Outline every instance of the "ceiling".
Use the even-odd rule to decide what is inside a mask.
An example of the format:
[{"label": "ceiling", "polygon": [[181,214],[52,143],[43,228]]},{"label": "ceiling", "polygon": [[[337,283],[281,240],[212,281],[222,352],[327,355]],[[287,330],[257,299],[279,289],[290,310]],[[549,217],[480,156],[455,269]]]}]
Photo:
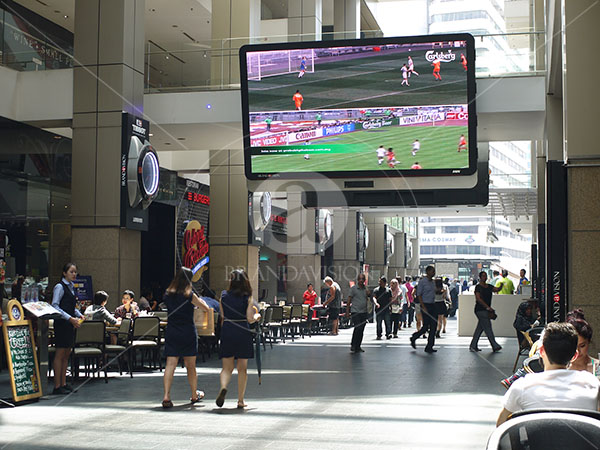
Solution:
[{"label": "ceiling", "polygon": [[[145,0],[145,20],[146,40],[150,40],[171,51],[192,48],[196,45],[193,41],[204,42],[211,40],[211,18],[212,0]],[[75,0],[15,0],[21,5],[74,33]]]}]

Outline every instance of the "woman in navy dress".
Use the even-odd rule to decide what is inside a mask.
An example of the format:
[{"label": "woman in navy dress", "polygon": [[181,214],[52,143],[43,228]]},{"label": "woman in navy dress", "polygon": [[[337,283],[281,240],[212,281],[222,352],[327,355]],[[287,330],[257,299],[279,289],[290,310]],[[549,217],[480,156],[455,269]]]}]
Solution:
[{"label": "woman in navy dress", "polygon": [[167,306],[168,314],[168,321],[165,336],[165,346],[166,364],[164,376],[164,395],[162,404],[163,408],[171,408],[173,404],[170,398],[170,390],[172,383],[175,369],[180,357],[183,357],[184,363],[187,370],[187,376],[192,395],[190,399],[191,403],[195,403],[204,397],[204,392],[197,389],[196,357],[198,342],[197,330],[194,321],[194,308],[198,307],[207,312],[211,311],[204,301],[193,293],[191,281],[194,273],[188,268],[181,267],[166,291],[164,302]]},{"label": "woman in navy dress", "polygon": [[221,331],[220,356],[222,360],[222,370],[220,374],[221,389],[216,400],[217,407],[223,406],[228,387],[237,358],[238,386],[238,408],[243,408],[247,406],[244,402],[244,397],[247,381],[247,367],[248,359],[254,358],[253,345],[253,336],[248,324],[255,322],[261,318],[253,303],[251,286],[247,274],[242,270],[235,270],[231,273],[229,289],[221,296],[220,305],[222,327]]}]

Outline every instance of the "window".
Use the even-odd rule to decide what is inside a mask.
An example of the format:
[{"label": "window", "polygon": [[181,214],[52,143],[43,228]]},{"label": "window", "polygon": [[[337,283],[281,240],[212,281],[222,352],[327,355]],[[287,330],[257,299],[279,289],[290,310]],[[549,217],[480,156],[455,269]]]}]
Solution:
[{"label": "window", "polygon": [[426,234],[435,234],[436,230],[436,228],[434,227],[424,227],[423,229],[423,233]]},{"label": "window", "polygon": [[442,232],[445,233],[458,233],[473,234],[477,234],[478,232],[478,226],[445,226],[447,227],[442,227]]}]

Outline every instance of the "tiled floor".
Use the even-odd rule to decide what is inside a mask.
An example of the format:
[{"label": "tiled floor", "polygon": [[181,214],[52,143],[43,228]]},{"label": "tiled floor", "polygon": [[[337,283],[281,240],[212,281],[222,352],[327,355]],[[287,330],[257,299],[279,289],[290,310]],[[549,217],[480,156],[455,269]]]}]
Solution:
[{"label": "tiled floor", "polygon": [[[425,339],[420,339],[417,352],[410,347],[408,338],[411,330],[401,331],[399,339],[376,341],[374,326],[370,324],[366,329],[363,354],[349,354],[350,330],[342,330],[339,336],[316,336],[276,345],[262,354],[263,366],[262,386],[258,383],[253,361],[246,397],[249,408],[245,411],[236,410],[237,387],[235,374],[224,409],[215,408],[214,399],[218,391],[219,360],[198,363],[199,386],[206,391],[206,400],[192,407],[188,402],[189,394],[184,370],[177,369],[173,392],[174,409],[166,411],[159,406],[162,396],[162,373],[135,373],[133,379],[112,373],[108,384],[96,379],[85,384],[78,393],[65,397],[47,397],[35,403],[11,409],[0,409],[0,448],[96,449],[197,448],[215,449],[242,448],[331,449],[335,448],[484,449],[500,409],[500,397],[504,391],[498,380],[509,374],[516,354],[516,339],[497,339],[505,349],[494,355],[485,337],[479,344],[483,351],[477,354],[468,351],[469,338],[456,337],[456,321],[450,321],[447,334],[437,341],[438,354],[430,355],[423,352]],[[6,371],[0,385],[0,395],[8,397]]]}]

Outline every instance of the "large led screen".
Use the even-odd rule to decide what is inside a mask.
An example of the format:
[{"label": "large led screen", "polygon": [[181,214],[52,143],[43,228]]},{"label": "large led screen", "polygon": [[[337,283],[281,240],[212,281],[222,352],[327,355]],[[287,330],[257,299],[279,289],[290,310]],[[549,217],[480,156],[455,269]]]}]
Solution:
[{"label": "large led screen", "polygon": [[432,175],[466,175],[474,173],[477,161],[475,108],[474,53],[473,37],[469,33],[402,38],[254,45],[241,47],[240,55],[246,174],[250,180],[270,177],[301,178],[317,173],[330,177],[365,177]]}]

